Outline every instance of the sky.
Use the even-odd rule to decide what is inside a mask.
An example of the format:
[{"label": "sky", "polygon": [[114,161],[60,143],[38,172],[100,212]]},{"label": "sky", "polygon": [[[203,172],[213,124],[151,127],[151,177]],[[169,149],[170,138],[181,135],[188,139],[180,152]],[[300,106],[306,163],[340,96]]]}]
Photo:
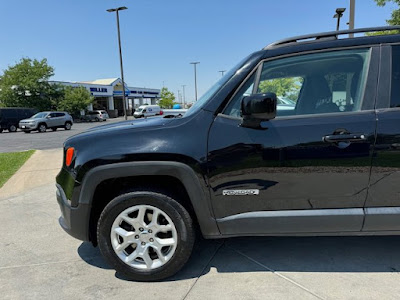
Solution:
[{"label": "sky", "polygon": [[[120,12],[120,20],[125,82],[130,86],[153,88],[160,88],[164,85],[177,95],[179,89],[182,94],[182,85],[186,85],[185,90],[186,101],[191,102],[194,98],[194,70],[190,62],[199,61],[197,68],[198,90],[199,97],[221,77],[220,70],[228,70],[249,54],[259,50],[271,42],[292,36],[318,32],[336,30],[336,19],[332,18],[337,7],[349,7],[349,0],[246,0],[192,0],[144,0],[140,1],[126,0],[69,0],[65,1],[43,0],[20,0],[8,1],[2,0],[0,4],[0,73],[9,66],[14,64],[24,57],[40,59],[47,58],[49,64],[55,68],[53,80],[68,81],[88,81],[103,78],[120,77],[116,20],[115,13],[107,13],[106,9],[125,5],[129,9]],[[385,25],[395,5],[391,4],[383,8],[376,5],[374,0],[356,0],[356,28]],[[349,17],[347,8],[341,23],[341,28],[345,29]]]}]

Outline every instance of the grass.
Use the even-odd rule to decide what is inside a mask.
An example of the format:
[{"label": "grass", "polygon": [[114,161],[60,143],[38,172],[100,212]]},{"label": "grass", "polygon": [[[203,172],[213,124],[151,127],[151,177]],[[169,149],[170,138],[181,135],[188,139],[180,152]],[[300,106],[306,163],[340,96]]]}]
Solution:
[{"label": "grass", "polygon": [[21,166],[28,160],[35,151],[34,150],[30,150],[28,151],[20,152],[4,153],[0,153],[0,188],[5,184],[12,175],[16,173]]}]

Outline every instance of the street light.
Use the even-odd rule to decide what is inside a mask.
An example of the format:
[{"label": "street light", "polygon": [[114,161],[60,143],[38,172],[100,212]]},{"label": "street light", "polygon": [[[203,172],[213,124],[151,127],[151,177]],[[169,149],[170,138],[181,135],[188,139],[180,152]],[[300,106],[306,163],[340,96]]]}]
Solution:
[{"label": "street light", "polygon": [[195,86],[195,101],[197,101],[197,74],[196,65],[200,63],[201,62],[190,62],[192,63],[189,63],[194,65],[194,70]]},{"label": "street light", "polygon": [[223,77],[225,72],[227,71],[225,70],[220,70],[222,71],[217,71],[221,73],[221,77]]},{"label": "street light", "polygon": [[[351,30],[355,28],[355,0],[350,0],[350,10],[349,25],[349,29]],[[349,37],[352,38],[354,37],[354,34],[349,34]]]},{"label": "street light", "polygon": [[332,17],[338,19],[337,21],[337,25],[336,30],[339,31],[340,25],[340,20],[343,15],[344,11],[345,13],[346,8],[337,8],[336,10],[336,14]]},{"label": "street light", "polygon": [[182,85],[183,91],[183,107],[185,107],[185,89],[186,85]]},{"label": "street light", "polygon": [[107,9],[107,12],[116,12],[117,25],[118,37],[119,50],[120,62],[121,75],[122,83],[122,90],[123,94],[122,96],[123,104],[123,108],[125,120],[127,120],[126,100],[125,99],[125,86],[123,68],[122,54],[121,45],[120,33],[119,16],[119,11],[128,9],[124,6],[122,7],[120,7],[112,9]]}]

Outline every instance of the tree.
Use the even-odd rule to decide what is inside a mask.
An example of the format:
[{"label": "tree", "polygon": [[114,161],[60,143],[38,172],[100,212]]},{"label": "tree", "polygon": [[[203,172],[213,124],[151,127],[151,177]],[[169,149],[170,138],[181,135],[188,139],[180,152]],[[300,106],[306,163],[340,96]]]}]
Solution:
[{"label": "tree", "polygon": [[[396,9],[392,11],[391,18],[387,20],[386,21],[388,25],[392,26],[396,25],[400,25],[400,9]],[[382,7],[389,3],[389,2],[393,2],[398,5],[400,5],[400,0],[376,0],[374,1],[378,4],[377,5]],[[396,34],[400,32],[397,30],[394,31],[386,31],[369,33],[366,34],[370,36],[373,35],[379,35],[392,34]]]},{"label": "tree", "polygon": [[159,102],[160,107],[163,108],[172,108],[174,103],[175,97],[174,93],[173,93],[167,89],[169,88],[163,87],[160,94],[161,99]]},{"label": "tree", "polygon": [[86,109],[88,105],[90,105],[93,101],[93,97],[87,89],[83,87],[73,87],[69,86],[65,88],[64,93],[64,97],[58,104],[57,109],[69,112],[72,115],[79,115],[80,111]]},{"label": "tree", "polygon": [[61,97],[56,86],[48,83],[49,78],[54,75],[54,68],[48,65],[46,58],[41,60],[26,58],[22,58],[19,62],[5,70],[0,81],[0,98],[3,106],[8,107],[27,107],[36,108],[40,110],[47,110],[51,109],[51,104],[54,97]]},{"label": "tree", "polygon": [[266,80],[262,81],[259,86],[260,92],[263,93],[269,92],[274,93],[278,96],[282,97],[286,97],[292,100],[296,101],[297,99],[298,93],[300,89],[302,81],[302,78],[290,77],[286,78],[282,78]]}]

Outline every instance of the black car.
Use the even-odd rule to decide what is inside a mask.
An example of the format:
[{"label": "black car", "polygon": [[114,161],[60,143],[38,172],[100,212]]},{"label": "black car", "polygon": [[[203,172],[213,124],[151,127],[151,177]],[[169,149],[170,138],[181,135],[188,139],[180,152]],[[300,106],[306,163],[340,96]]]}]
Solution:
[{"label": "black car", "polygon": [[[316,34],[286,39],[270,45],[246,58],[210,89],[183,117],[147,119],[117,123],[99,127],[75,136],[65,142],[63,166],[57,178],[57,197],[62,213],[60,224],[72,236],[99,246],[104,257],[119,272],[128,278],[136,280],[159,280],[175,274],[191,256],[197,226],[205,238],[211,239],[240,236],[269,235],[309,236],[326,235],[400,235],[400,34],[347,38],[347,34],[400,29],[400,27],[383,27]],[[295,104],[288,109],[276,105],[278,97],[291,99]],[[283,81],[287,87],[277,95],[272,92]]]},{"label": "black car", "polygon": [[10,132],[16,132],[18,128],[18,125],[21,120],[26,119],[38,112],[38,110],[37,109],[27,108],[0,108],[0,134],[1,132],[2,134],[3,130],[7,130]]}]

